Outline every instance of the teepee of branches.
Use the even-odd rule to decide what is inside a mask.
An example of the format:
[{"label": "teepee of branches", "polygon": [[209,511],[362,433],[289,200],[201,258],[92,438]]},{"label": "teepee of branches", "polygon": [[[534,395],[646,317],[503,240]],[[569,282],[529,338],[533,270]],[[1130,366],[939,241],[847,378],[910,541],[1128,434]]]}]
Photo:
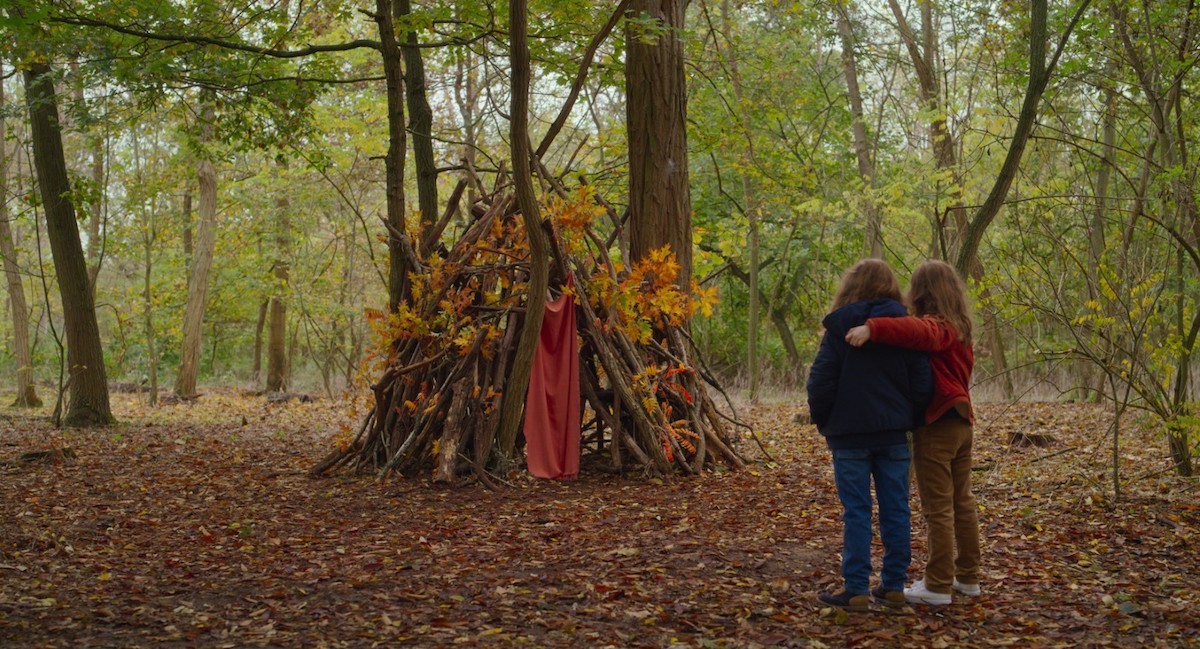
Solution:
[{"label": "teepee of branches", "polygon": [[[491,486],[491,476],[515,467],[520,442],[499,439],[500,405],[525,317],[529,268],[529,240],[512,194],[503,183],[470,206],[471,221],[451,248],[406,244],[412,276],[412,299],[393,313],[373,318],[377,333],[387,342],[378,362],[378,380],[371,385],[373,402],[357,431],[347,431],[331,453],[311,469],[315,476],[341,469],[416,476],[430,470],[436,481],[453,481],[472,474]],[[736,450],[739,424],[726,398],[721,409],[712,395],[721,393],[718,383],[701,365],[685,324],[696,311],[710,308],[713,294],[696,288],[686,293],[676,286],[677,266],[669,250],[659,250],[627,269],[610,257],[620,229],[619,218],[583,184],[574,194],[561,189],[546,202],[544,227],[552,244],[551,291],[574,291],[580,348],[580,392],[585,409],[583,453],[599,454],[601,467],[613,470],[639,469],[654,474],[695,473],[717,464],[739,469],[745,463]],[[449,218],[450,210],[424,242],[435,240]],[[597,231],[606,214],[613,229],[606,237]]]}]

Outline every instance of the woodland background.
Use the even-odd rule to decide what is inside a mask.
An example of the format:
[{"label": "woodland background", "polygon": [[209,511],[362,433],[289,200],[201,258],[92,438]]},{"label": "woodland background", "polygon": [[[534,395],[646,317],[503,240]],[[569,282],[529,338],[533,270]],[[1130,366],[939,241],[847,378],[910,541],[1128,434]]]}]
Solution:
[{"label": "woodland background", "polygon": [[[627,0],[615,3],[406,1],[0,1],[0,248],[8,295],[0,310],[1,430],[0,548],[0,639],[35,646],[361,644],[371,642],[649,646],[1085,645],[1174,646],[1196,641],[1197,419],[1194,352],[1200,331],[1200,211],[1196,202],[1200,9],[1181,0],[830,2]],[[796,404],[841,270],[867,255],[884,257],[903,277],[923,258],[946,258],[968,278],[979,325],[974,395],[981,408],[978,486],[989,547],[987,596],[937,615],[845,618],[811,604],[811,591],[836,585],[837,510],[820,439]],[[688,447],[684,429],[719,417],[670,420],[656,404],[725,384],[749,426],[712,437],[733,449],[721,462],[695,455],[696,477],[678,481],[659,464],[609,477],[603,435],[585,439],[584,474],[574,483],[536,482],[500,461],[474,467],[494,492],[447,469],[455,489],[434,490],[412,481],[306,477],[336,447],[371,465],[405,437],[384,438],[381,449],[346,446],[373,400],[392,386],[401,420],[434,421],[452,402],[416,383],[380,379],[437,369],[448,387],[464,367],[487,374],[479,345],[509,344],[518,328],[484,327],[534,300],[548,255],[561,281],[567,258],[605,312],[588,341],[611,334],[647,353],[686,321],[686,362],[657,366],[636,355],[628,377],[653,415],[665,454]],[[455,272],[461,241],[485,258],[489,289],[474,286],[473,319],[430,287]],[[638,242],[647,225],[675,244],[673,258]],[[468,410],[491,423],[499,402],[490,388]],[[539,209],[558,249],[541,250]],[[647,161],[673,182],[643,182]],[[488,217],[500,224],[476,242]]]},{"label": "woodland background", "polygon": [[[1102,399],[1151,412],[1183,471],[1196,445],[1192,356],[1200,326],[1195,297],[1200,268],[1192,94],[1197,48],[1195,7],[1186,2],[962,3],[725,2],[688,2],[678,33],[685,60],[688,161],[695,277],[720,297],[712,313],[693,318],[694,337],[714,374],[755,394],[799,386],[819,338],[819,323],[841,270],[866,254],[882,255],[901,272],[927,256],[950,259],[970,274],[982,329],[976,390],[978,397]],[[385,169],[389,122],[377,8],[354,3],[62,2],[11,4],[4,12],[4,260],[10,298],[0,321],[0,372],[12,383],[26,369],[49,400],[64,381],[63,304],[56,294],[21,72],[42,64],[55,81],[67,170],[109,379],[189,395],[196,383],[294,389],[334,396],[374,378],[364,361],[381,344],[368,316],[388,307]],[[421,46],[404,49],[407,91],[429,110],[402,113],[414,153],[401,187],[409,228],[450,206],[447,197],[469,168],[475,174],[442,237],[450,241],[468,223],[465,208],[509,160],[507,7],[486,3],[397,3],[390,7],[395,32]],[[530,5],[531,129],[536,143],[574,88],[580,92],[560,134],[538,158],[550,177],[587,183],[617,211],[628,202],[624,57],[627,41],[654,40],[665,28],[633,3],[612,36],[594,44],[594,62],[573,89],[581,59],[615,7],[538,1]],[[210,267],[206,299],[187,312],[190,268]],[[18,357],[18,335],[28,341],[28,362]],[[429,180],[431,160],[437,192],[417,188]]]}]

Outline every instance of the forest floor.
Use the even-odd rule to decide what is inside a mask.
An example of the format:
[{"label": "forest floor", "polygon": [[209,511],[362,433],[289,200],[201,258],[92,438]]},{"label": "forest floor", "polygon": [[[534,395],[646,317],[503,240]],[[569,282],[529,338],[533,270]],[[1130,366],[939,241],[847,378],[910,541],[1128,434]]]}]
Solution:
[{"label": "forest floor", "polygon": [[[744,454],[760,459],[748,470],[664,481],[636,475],[612,476],[585,466],[580,479],[569,482],[540,481],[515,471],[499,493],[474,484],[450,488],[419,480],[342,475],[312,480],[305,473],[329,448],[350,407],[336,402],[273,404],[262,398],[215,390],[194,403],[147,408],[142,395],[114,394],[119,426],[98,431],[55,431],[44,416],[0,408],[0,647],[297,647],[440,646],[619,647],[1200,647],[1200,482],[1173,477],[1161,438],[1129,418],[1120,437],[1121,498],[1114,500],[1108,414],[1101,407],[1069,404],[982,405],[976,432],[976,484],[984,543],[983,595],[940,607],[915,607],[903,614],[843,613],[817,604],[816,591],[839,588],[840,523],[828,452],[795,401],[742,410],[775,460],[767,462],[752,439],[740,442]],[[1054,436],[1049,447],[1017,447],[1008,442],[1014,431]],[[914,516],[914,579],[924,557],[924,525]],[[21,453],[60,447],[72,449],[68,456],[22,461]]]}]

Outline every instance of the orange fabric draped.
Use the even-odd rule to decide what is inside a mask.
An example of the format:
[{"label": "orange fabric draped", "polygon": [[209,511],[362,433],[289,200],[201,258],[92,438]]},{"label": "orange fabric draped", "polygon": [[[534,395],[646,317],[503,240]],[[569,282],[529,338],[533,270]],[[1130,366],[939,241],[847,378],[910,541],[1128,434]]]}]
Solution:
[{"label": "orange fabric draped", "polygon": [[574,297],[565,294],[547,304],[540,332],[539,343],[535,353],[526,400],[524,426],[528,470],[536,477],[551,479],[571,479],[577,476],[579,469],[581,415],[580,410],[579,358]]}]

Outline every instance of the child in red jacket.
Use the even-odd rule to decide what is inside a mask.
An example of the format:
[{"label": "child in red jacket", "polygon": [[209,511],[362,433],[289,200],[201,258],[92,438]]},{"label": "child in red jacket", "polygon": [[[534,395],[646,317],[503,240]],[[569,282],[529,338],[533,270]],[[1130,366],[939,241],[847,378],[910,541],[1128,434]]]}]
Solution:
[{"label": "child in red jacket", "polygon": [[980,595],[979,579],[980,549],[977,506],[971,488],[971,474],[974,413],[970,401],[969,386],[974,362],[971,318],[964,283],[952,266],[940,261],[926,261],[916,268],[910,280],[909,301],[915,315],[901,318],[874,318],[848,331],[846,341],[857,348],[870,341],[929,352],[934,381],[934,395],[925,413],[925,425],[913,433],[913,463],[924,516],[928,525],[928,556],[924,578],[904,590],[907,602],[937,605],[950,604],[953,590],[966,595]]}]

